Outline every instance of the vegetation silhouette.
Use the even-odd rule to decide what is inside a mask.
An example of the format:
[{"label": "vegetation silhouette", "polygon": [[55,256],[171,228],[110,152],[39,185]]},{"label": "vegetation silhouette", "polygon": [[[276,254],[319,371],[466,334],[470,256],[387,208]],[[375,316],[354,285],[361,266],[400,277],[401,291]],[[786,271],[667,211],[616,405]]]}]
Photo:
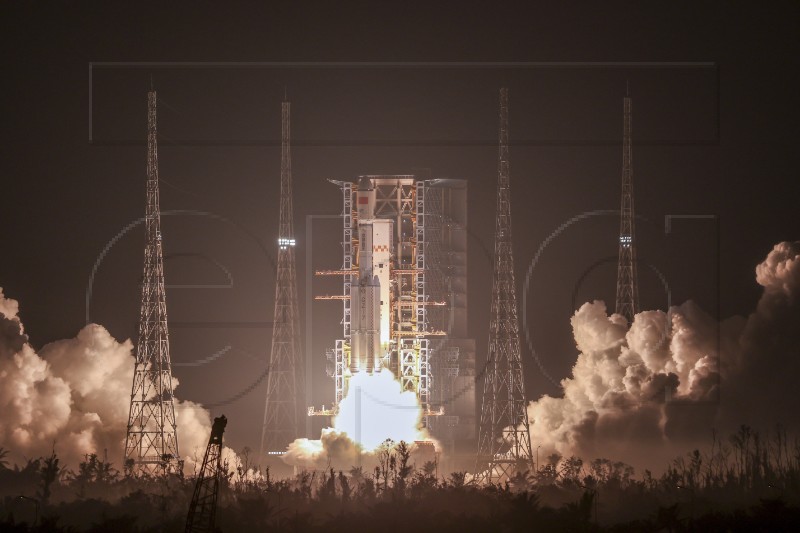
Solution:
[{"label": "vegetation silhouette", "polygon": [[[631,465],[599,458],[586,463],[580,458],[552,455],[534,472],[520,472],[502,485],[474,486],[465,472],[452,472],[439,478],[435,461],[414,465],[408,444],[386,441],[378,452],[378,464],[371,473],[357,466],[346,472],[330,468],[319,471],[300,470],[292,479],[274,480],[269,472],[251,468],[250,450],[241,450],[242,463],[236,467],[222,465],[217,526],[221,532],[310,531],[340,532],[369,531],[391,532],[542,531],[800,531],[800,440],[790,438],[781,426],[763,436],[745,425],[724,443],[715,437],[707,454],[696,449],[674,460],[658,478],[647,470],[638,479]],[[55,449],[50,456],[28,460],[22,465],[9,465],[9,451],[0,447],[0,532],[182,532],[195,479],[176,474],[165,477],[134,477],[126,467],[121,472],[97,454],[88,454],[75,471],[62,468]]]}]

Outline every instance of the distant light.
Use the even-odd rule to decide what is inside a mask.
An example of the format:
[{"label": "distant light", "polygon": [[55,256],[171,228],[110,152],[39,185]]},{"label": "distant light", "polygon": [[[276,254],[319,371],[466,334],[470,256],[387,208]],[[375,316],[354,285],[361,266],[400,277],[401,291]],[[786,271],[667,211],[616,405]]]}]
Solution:
[{"label": "distant light", "polygon": [[268,450],[267,455],[283,455],[286,453],[283,451],[269,451]]},{"label": "distant light", "polygon": [[623,247],[630,247],[630,246],[632,242],[632,236],[628,235],[624,235],[620,236],[620,243],[621,243]]},{"label": "distant light", "polygon": [[278,241],[279,246],[281,250],[285,250],[288,246],[294,247],[296,244],[296,242],[294,238],[279,238]]}]

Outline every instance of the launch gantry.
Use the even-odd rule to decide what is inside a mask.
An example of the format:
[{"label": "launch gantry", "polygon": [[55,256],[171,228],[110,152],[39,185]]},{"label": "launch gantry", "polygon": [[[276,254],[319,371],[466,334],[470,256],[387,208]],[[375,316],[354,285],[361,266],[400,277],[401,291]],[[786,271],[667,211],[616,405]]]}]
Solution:
[{"label": "launch gantry", "polygon": [[316,275],[339,275],[343,277],[342,294],[317,297],[322,300],[341,300],[343,334],[328,355],[335,386],[334,408],[318,410],[310,406],[309,415],[335,415],[339,404],[346,395],[350,378],[358,372],[372,373],[385,368],[391,371],[400,382],[402,389],[417,394],[425,417],[443,414],[442,408],[434,409],[431,404],[431,338],[444,337],[445,331],[432,329],[428,316],[428,307],[444,307],[447,303],[432,299],[428,292],[426,256],[426,239],[428,235],[426,224],[426,194],[436,180],[417,181],[412,175],[376,176],[360,176],[357,182],[330,181],[341,189],[343,200],[343,264],[340,270],[317,271]]}]

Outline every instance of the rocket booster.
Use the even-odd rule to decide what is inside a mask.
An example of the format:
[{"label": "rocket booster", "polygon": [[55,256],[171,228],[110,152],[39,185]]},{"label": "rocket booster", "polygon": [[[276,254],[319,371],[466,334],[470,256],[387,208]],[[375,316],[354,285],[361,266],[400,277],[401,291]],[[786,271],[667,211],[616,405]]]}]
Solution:
[{"label": "rocket booster", "polygon": [[351,285],[351,350],[350,369],[351,373],[363,371],[370,373],[380,369],[380,360],[388,348],[390,332],[390,274],[392,247],[393,223],[390,219],[374,219],[376,193],[370,178],[360,178],[357,196],[357,215],[359,242],[358,265],[359,269],[358,282]]},{"label": "rocket booster", "polygon": [[380,319],[380,285],[376,278],[359,280],[360,283],[351,285],[351,324],[355,327],[351,328],[351,350],[350,371],[354,374],[361,371],[371,373],[378,367],[381,354],[380,349],[380,333],[379,329]]}]

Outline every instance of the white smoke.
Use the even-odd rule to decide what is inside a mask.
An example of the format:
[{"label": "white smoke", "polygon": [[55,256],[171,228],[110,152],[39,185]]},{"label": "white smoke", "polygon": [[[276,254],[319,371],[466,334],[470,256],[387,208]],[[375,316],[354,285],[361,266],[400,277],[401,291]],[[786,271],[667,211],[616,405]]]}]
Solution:
[{"label": "white smoke", "polygon": [[374,458],[372,451],[366,451],[345,433],[338,432],[335,428],[323,428],[320,439],[299,438],[290,444],[286,452],[282,458],[284,462],[290,465],[313,469],[325,469],[330,466],[341,471],[357,465],[366,463],[371,466]]},{"label": "white smoke", "polygon": [[[602,301],[584,304],[571,319],[579,352],[571,377],[562,380],[563,398],[543,397],[528,406],[532,440],[544,457],[555,451],[565,456],[605,457],[659,470],[673,457],[695,447],[709,447],[712,428],[724,435],[742,423],[767,430],[779,422],[790,428],[800,428],[800,413],[790,392],[794,390],[800,370],[800,242],[777,244],[756,270],[756,280],[764,289],[755,311],[748,318],[734,317],[719,324],[691,302],[664,311],[639,312],[629,330],[620,315],[609,315]],[[37,353],[29,343],[18,315],[18,302],[4,296],[0,288],[0,445],[10,451],[12,461],[48,455],[54,448],[64,463],[74,468],[87,454],[108,452],[109,459],[119,466],[122,462],[133,369],[132,342],[117,342],[102,325],[88,324],[73,338],[48,344]],[[410,404],[403,391],[368,380],[363,384],[361,444],[355,444],[353,398],[346,399],[334,427],[323,430],[320,440],[300,439],[291,445],[285,459],[289,464],[318,468],[330,465],[344,469],[362,459],[370,460],[381,437],[410,441],[429,438],[419,427],[421,412],[418,403]],[[209,412],[196,403],[176,401],[179,447],[190,473],[204,453],[211,425]],[[238,464],[238,458],[229,449],[225,452],[233,468]]]},{"label": "white smoke", "polygon": [[735,349],[730,349],[730,356],[723,359],[723,376],[722,393],[724,410],[720,414],[720,424],[746,423],[756,427],[780,423],[795,430],[800,429],[800,414],[791,395],[797,386],[797,377],[800,373],[800,241],[778,243],[756,270],[756,280],[764,289],[755,311],[743,323],[737,324],[740,332],[736,339]]},{"label": "white smoke", "polygon": [[793,303],[798,294],[800,287],[800,258],[799,254],[800,240],[793,243],[787,242],[776,244],[765,260],[756,267],[756,281],[765,288],[765,294],[771,299],[786,299],[788,303]]},{"label": "white smoke", "polygon": [[620,315],[608,314],[604,302],[585,303],[571,319],[576,345],[580,352],[570,377],[562,380],[563,398],[544,396],[528,406],[532,442],[545,457],[555,451],[563,456],[605,457],[656,470],[662,469],[670,459],[695,447],[709,448],[713,427],[724,435],[744,423],[768,431],[777,423],[796,428],[799,417],[786,393],[793,388],[800,365],[800,311],[797,304],[800,293],[800,243],[783,242],[775,246],[764,262],[756,267],[756,281],[765,288],[756,310],[747,320],[735,317],[719,324],[691,301],[667,311],[644,311],[636,315],[629,329]]},{"label": "white smoke", "polygon": [[290,444],[282,460],[290,465],[317,469],[331,466],[338,469],[345,469],[359,464],[370,465],[376,462],[376,454],[384,442],[389,439],[396,443],[403,441],[412,446],[415,441],[430,440],[428,432],[420,428],[422,409],[415,393],[402,390],[400,383],[389,370],[384,369],[371,375],[365,372],[357,373],[350,379],[347,394],[340,403],[339,411],[333,422],[333,427],[323,429],[319,440],[300,438]]},{"label": "white smoke", "polygon": [[[54,449],[64,464],[74,468],[87,454],[96,453],[102,457],[105,452],[118,469],[122,466],[134,364],[131,340],[119,343],[100,325],[90,324],[81,329],[75,338],[57,341],[46,345],[37,353],[29,343],[18,315],[19,302],[5,297],[0,287],[0,445],[8,450],[15,461],[49,455]],[[176,400],[179,449],[186,460],[186,472],[193,472],[195,456],[201,461],[208,441],[211,425],[209,413],[197,403]]]},{"label": "white smoke", "polygon": [[338,414],[334,420],[334,429],[348,435],[359,443],[365,450],[373,450],[379,447],[387,438],[396,442],[405,441],[409,443],[422,439],[427,435],[418,429],[421,422],[422,409],[415,392],[402,390],[401,384],[388,369],[372,374],[362,372],[353,376],[349,383],[349,394],[341,401]]}]

